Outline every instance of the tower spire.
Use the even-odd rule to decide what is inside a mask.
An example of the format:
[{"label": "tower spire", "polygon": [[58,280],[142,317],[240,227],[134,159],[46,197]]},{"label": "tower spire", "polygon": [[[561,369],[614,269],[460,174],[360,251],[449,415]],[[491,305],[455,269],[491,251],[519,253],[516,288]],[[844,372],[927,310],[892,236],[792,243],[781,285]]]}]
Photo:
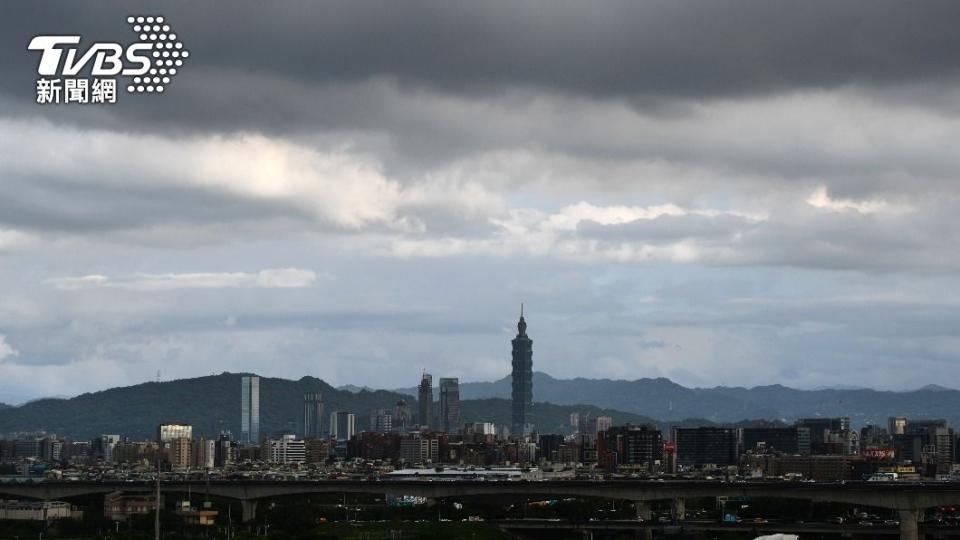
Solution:
[{"label": "tower spire", "polygon": [[522,302],[521,301],[521,307],[520,316],[522,319],[523,315],[524,307],[524,303]]}]

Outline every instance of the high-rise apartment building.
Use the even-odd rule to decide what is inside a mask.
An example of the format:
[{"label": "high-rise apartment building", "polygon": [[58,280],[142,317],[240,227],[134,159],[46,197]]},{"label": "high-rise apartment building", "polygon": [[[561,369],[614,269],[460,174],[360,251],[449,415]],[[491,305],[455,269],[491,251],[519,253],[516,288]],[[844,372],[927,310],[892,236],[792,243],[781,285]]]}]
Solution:
[{"label": "high-rise apartment building", "polygon": [[298,439],[292,434],[285,434],[279,439],[268,439],[264,441],[262,449],[263,460],[275,463],[291,464],[294,463],[302,463],[306,462],[306,445],[304,440]]},{"label": "high-rise apartment building", "polygon": [[424,371],[419,387],[418,398],[418,413],[419,411],[418,421],[421,428],[432,428],[432,407],[433,403],[432,382],[432,376]]},{"label": "high-rise apartment building", "polygon": [[370,412],[369,427],[369,431],[379,433],[390,433],[393,429],[393,416],[384,409],[375,409]]},{"label": "high-rise apartment building", "polygon": [[216,447],[217,440],[211,439],[206,439],[202,437],[193,441],[191,453],[191,468],[195,470],[211,469],[215,467]]},{"label": "high-rise apartment building", "polygon": [[174,471],[186,471],[190,469],[193,458],[193,443],[190,438],[180,437],[161,443],[166,461]]},{"label": "high-rise apartment building", "polygon": [[597,438],[597,457],[599,465],[608,470],[616,470],[622,467],[629,466],[644,468],[648,471],[653,471],[660,467],[663,455],[663,444],[661,432],[654,427],[645,425],[637,426],[626,425],[622,426],[612,427],[600,433]]},{"label": "high-rise apartment building", "polygon": [[415,464],[434,463],[439,461],[439,442],[436,438],[423,436],[418,433],[414,433],[402,437],[400,443],[400,455],[401,461],[411,464]]},{"label": "high-rise apartment building", "polygon": [[738,434],[735,428],[708,427],[686,428],[674,427],[672,433],[672,439],[676,446],[677,464],[685,468],[701,468],[705,465],[710,464],[720,466],[736,465],[738,461]]},{"label": "high-rise apartment building", "polygon": [[460,423],[460,411],[459,384],[457,378],[441,378],[439,382],[440,400],[440,413],[441,429],[447,433],[454,433],[459,429]]},{"label": "high-rise apartment building", "polygon": [[304,438],[323,438],[322,426],[322,422],[324,407],[322,399],[322,394],[319,392],[304,393],[303,414],[303,434]]},{"label": "high-rise apartment building", "polygon": [[512,341],[512,435],[519,437],[527,436],[532,430],[532,401],[533,397],[532,368],[532,341],[526,334],[527,325],[523,315],[523,307],[521,304],[521,312],[518,324],[518,334]]},{"label": "high-rise apartment building", "polygon": [[355,415],[351,413],[342,411],[333,411],[330,417],[330,437],[338,441],[349,441],[355,433]]},{"label": "high-rise apartment building", "polygon": [[405,433],[411,426],[409,406],[405,400],[401,399],[396,404],[392,423],[393,429],[400,433]]},{"label": "high-rise apartment building", "polygon": [[120,436],[115,434],[113,435],[102,435],[92,441],[91,450],[95,458],[104,462],[113,462],[113,450],[120,440]]},{"label": "high-rise apartment building", "polygon": [[241,431],[240,440],[241,444],[258,444],[260,437],[260,378],[256,376],[242,376],[241,399]]},{"label": "high-rise apartment building", "polygon": [[235,461],[235,444],[231,437],[231,434],[227,432],[222,432],[218,437],[216,441],[216,446],[214,452],[214,461],[215,467],[223,467]]}]

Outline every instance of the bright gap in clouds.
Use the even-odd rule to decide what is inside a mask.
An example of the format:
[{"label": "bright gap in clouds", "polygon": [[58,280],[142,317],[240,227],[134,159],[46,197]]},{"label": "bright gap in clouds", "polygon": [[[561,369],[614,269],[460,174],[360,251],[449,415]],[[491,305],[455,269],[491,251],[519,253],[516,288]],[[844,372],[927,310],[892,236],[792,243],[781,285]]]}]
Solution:
[{"label": "bright gap in clouds", "polygon": [[[319,276],[313,271],[294,268],[267,269],[254,273],[233,272],[227,273],[198,273],[146,274],[112,277],[100,275],[91,275],[76,277],[51,278],[45,282],[56,288],[64,290],[74,290],[86,288],[116,288],[147,291],[158,291],[176,289],[205,288],[300,288],[313,286]],[[332,279],[327,273],[323,278]]]}]

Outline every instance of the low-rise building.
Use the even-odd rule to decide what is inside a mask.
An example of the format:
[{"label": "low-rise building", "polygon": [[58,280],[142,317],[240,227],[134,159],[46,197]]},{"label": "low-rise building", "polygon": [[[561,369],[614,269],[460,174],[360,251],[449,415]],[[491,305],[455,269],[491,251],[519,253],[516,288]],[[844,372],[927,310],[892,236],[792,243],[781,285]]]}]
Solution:
[{"label": "low-rise building", "polygon": [[71,518],[72,509],[69,503],[58,501],[35,501],[13,500],[0,500],[0,520],[17,520],[46,521]]},{"label": "low-rise building", "polygon": [[132,516],[139,515],[144,515],[155,511],[156,505],[156,498],[154,495],[139,493],[126,493],[119,491],[115,491],[106,495],[104,499],[104,516],[111,521],[127,522]]}]

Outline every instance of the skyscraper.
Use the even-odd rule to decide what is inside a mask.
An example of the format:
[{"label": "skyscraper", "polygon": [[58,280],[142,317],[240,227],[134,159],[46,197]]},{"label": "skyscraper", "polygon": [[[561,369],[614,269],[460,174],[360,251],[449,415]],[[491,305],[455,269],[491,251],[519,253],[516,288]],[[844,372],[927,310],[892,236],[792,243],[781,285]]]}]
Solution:
[{"label": "skyscraper", "polygon": [[452,433],[456,432],[460,425],[460,413],[459,386],[457,378],[442,378],[439,380],[440,402],[440,419],[442,430],[447,433]]},{"label": "skyscraper", "polygon": [[532,431],[531,419],[533,394],[532,385],[532,341],[526,334],[527,325],[523,315],[523,306],[521,303],[521,311],[518,326],[518,334],[512,341],[512,431],[515,436],[525,436]]},{"label": "skyscraper", "polygon": [[304,393],[303,414],[303,434],[304,438],[323,438],[322,427],[322,422],[324,406],[322,399],[322,394],[319,392]]},{"label": "skyscraper", "polygon": [[418,402],[419,412],[418,421],[421,428],[430,428],[432,423],[432,376],[424,371],[419,388]]},{"label": "skyscraper", "polygon": [[259,444],[259,429],[260,425],[259,408],[259,388],[260,378],[256,376],[242,376],[241,401],[241,431],[240,442],[243,444]]}]

